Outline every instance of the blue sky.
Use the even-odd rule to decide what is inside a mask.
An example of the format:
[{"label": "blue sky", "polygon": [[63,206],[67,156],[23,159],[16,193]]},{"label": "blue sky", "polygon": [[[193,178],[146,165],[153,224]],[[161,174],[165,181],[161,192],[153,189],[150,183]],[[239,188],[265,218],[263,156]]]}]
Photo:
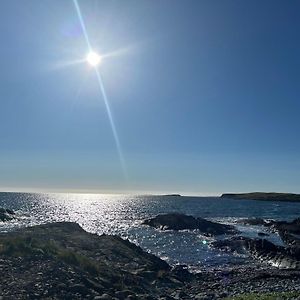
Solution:
[{"label": "blue sky", "polygon": [[69,0],[30,0],[26,1],[2,0],[0,18],[1,45],[0,50],[0,190],[112,192],[136,192],[200,194],[219,194],[223,192],[278,191],[300,193],[299,119],[300,103],[300,36],[299,1],[269,0],[262,1],[214,0],[166,0],[158,1],[144,0],[78,1],[92,47],[105,57],[99,68],[121,145],[127,176],[124,176],[111,126],[94,69],[84,62],[88,49],[73,2]]}]

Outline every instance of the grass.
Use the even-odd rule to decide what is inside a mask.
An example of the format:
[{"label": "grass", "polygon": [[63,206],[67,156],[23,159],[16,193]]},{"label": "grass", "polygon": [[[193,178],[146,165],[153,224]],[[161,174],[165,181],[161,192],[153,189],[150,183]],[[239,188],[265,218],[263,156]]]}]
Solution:
[{"label": "grass", "polygon": [[39,241],[31,237],[16,237],[5,239],[0,245],[0,255],[14,256],[29,257],[35,255],[46,255],[58,258],[68,264],[78,267],[83,270],[93,275],[97,275],[99,272],[98,268],[92,260],[85,256],[74,251],[60,247],[53,241]]},{"label": "grass", "polygon": [[300,296],[300,292],[275,292],[271,293],[251,293],[243,294],[231,297],[226,298],[225,300],[286,300],[296,298]]}]

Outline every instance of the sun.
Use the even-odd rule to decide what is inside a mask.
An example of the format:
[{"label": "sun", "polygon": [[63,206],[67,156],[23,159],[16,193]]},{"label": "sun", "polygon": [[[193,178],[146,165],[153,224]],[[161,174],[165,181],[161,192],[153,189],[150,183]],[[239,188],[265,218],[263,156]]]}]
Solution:
[{"label": "sun", "polygon": [[93,51],[91,51],[87,54],[86,59],[86,60],[91,66],[95,67],[100,64],[102,60],[101,56],[97,53]]}]

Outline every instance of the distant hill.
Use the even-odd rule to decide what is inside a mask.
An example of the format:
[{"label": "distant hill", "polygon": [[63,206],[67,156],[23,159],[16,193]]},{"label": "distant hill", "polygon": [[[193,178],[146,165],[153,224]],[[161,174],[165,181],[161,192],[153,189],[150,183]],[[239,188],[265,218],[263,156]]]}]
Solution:
[{"label": "distant hill", "polygon": [[257,192],[253,192],[251,193],[239,193],[237,194],[233,193],[229,193],[223,194],[222,193],[221,198],[240,199],[251,200],[272,201],[277,201],[296,202],[300,202],[300,194],[284,193],[273,193]]}]

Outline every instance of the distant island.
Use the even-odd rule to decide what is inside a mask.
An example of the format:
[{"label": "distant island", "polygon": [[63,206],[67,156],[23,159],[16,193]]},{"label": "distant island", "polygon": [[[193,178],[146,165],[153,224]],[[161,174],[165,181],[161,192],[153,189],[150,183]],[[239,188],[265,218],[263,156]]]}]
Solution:
[{"label": "distant island", "polygon": [[225,198],[247,200],[251,200],[270,201],[277,201],[296,202],[300,202],[300,194],[286,193],[275,193],[257,192],[253,192],[251,193],[226,193],[221,195],[221,198]]}]

